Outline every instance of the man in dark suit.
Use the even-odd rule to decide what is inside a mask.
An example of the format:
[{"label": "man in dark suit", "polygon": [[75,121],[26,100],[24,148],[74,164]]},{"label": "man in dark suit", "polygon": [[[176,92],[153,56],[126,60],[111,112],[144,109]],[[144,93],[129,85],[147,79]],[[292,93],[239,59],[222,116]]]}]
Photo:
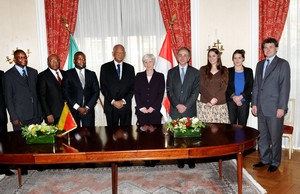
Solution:
[{"label": "man in dark suit", "polygon": [[84,53],[79,51],[74,56],[74,60],[75,68],[66,71],[62,84],[63,94],[69,106],[71,112],[78,126],[87,127],[95,126],[95,113],[94,108],[97,102],[99,95],[99,86],[97,78],[95,72],[90,70],[86,69],[86,57]]},{"label": "man in dark suit", "polygon": [[48,68],[44,71],[38,74],[38,83],[37,85],[39,98],[43,112],[44,120],[45,118],[46,123],[51,124],[57,124],[59,120],[64,104],[64,99],[61,86],[63,77],[65,72],[64,71],[59,69],[60,67],[60,60],[57,54],[50,54],[47,59],[48,63]]},{"label": "man in dark suit", "polygon": [[268,171],[273,172],[277,170],[281,162],[282,143],[282,139],[284,116],[287,112],[290,89],[290,67],[288,62],[281,58],[277,57],[278,43],[276,39],[272,38],[267,38],[262,43],[262,49],[266,58],[257,64],[255,77],[252,96],[252,112],[254,116],[258,116],[258,129],[260,132],[260,138],[258,143],[260,155],[260,162],[252,166],[258,168],[264,167],[265,165],[269,165]]},{"label": "man in dark suit", "polygon": [[134,82],[135,74],[133,66],[123,61],[126,55],[125,48],[119,44],[114,46],[112,54],[115,60],[102,65],[100,75],[100,81],[101,91],[105,98],[104,103],[104,111],[106,115],[107,125],[110,126],[127,125],[131,125],[132,111],[132,99],[134,91]]},{"label": "man in dark suit", "polygon": [[[168,71],[166,89],[167,87],[167,95],[170,101],[170,115],[172,119],[176,119],[184,117],[192,117],[197,116],[196,105],[196,101],[198,97],[200,89],[200,80],[199,71],[193,67],[188,64],[191,57],[191,53],[189,49],[185,47],[183,47],[178,50],[177,57],[178,63],[179,65],[173,68]],[[195,164],[193,160],[189,160],[188,164],[190,168],[194,168]],[[178,165],[179,169],[184,167],[184,161],[179,160]]]},{"label": "man in dark suit", "polygon": [[40,124],[42,116],[40,104],[38,98],[36,84],[37,86],[37,76],[38,74],[36,70],[27,66],[28,61],[26,54],[23,50],[16,50],[14,53],[14,59],[15,65],[4,74],[3,82],[5,101],[10,117],[14,130],[21,130],[22,126],[33,124]]},{"label": "man in dark suit", "polygon": [[[7,115],[5,103],[4,97],[3,95],[2,80],[4,73],[4,72],[0,70],[0,136],[4,133],[8,132],[7,131],[7,124],[8,120],[7,119]],[[10,176],[14,174],[6,165],[0,165],[0,174],[4,174],[8,176]]]}]

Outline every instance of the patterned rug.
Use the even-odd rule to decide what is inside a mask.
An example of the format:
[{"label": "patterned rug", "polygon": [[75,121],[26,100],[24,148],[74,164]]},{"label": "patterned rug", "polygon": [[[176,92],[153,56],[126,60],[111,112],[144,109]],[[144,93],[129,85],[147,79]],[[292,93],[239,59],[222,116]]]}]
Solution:
[{"label": "patterned rug", "polygon": [[[187,193],[192,194],[197,193],[237,193],[237,177],[236,164],[235,160],[223,161],[223,178],[219,180],[218,173],[218,162],[202,163],[197,163],[195,169],[189,169],[187,166],[181,170],[175,164],[159,165],[153,168],[140,166],[124,167],[119,167],[119,176],[118,193],[123,194],[170,194]],[[75,170],[69,169],[50,169],[42,171],[30,170],[27,176],[22,176],[23,186],[18,189],[17,175],[2,178],[0,182],[0,193],[10,194],[13,193],[21,194],[25,193],[36,194],[68,194],[72,193],[81,194],[111,194],[111,169],[107,167],[100,168],[79,168]],[[243,193],[267,193],[243,168]]]}]

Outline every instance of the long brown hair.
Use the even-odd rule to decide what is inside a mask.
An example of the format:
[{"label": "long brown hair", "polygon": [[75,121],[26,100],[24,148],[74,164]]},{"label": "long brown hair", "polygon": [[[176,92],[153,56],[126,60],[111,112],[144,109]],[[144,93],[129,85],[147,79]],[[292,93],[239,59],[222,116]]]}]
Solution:
[{"label": "long brown hair", "polygon": [[225,69],[222,65],[221,54],[219,50],[215,48],[211,48],[211,50],[210,48],[207,54],[207,65],[205,66],[205,70],[206,78],[211,79],[212,77],[211,68],[212,70],[212,65],[209,61],[209,53],[211,52],[215,52],[213,53],[217,54],[218,59],[217,62],[217,69],[221,71],[222,78],[225,78],[226,75],[224,75],[224,69]]}]

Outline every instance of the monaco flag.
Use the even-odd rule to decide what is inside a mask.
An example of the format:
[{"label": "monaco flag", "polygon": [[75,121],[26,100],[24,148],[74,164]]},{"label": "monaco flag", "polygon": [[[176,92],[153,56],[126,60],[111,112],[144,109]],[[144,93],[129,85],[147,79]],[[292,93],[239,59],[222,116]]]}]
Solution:
[{"label": "monaco flag", "polygon": [[[160,51],[156,66],[155,70],[164,74],[165,80],[167,79],[167,74],[169,69],[173,68],[172,45],[171,47],[171,36],[170,29],[168,29],[166,36]],[[170,111],[170,102],[167,96],[166,96],[163,101],[161,110],[160,111],[163,116],[165,122],[167,122],[169,117],[168,114]]]},{"label": "monaco flag", "polygon": [[68,103],[65,103],[57,126],[60,130],[64,130],[67,131],[62,134],[63,135],[77,128],[77,125],[73,117],[67,104]]}]

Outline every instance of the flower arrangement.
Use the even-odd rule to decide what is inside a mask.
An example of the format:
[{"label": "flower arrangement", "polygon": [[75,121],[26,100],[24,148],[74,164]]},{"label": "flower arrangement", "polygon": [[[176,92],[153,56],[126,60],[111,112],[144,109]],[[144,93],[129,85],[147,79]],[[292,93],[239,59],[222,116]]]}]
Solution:
[{"label": "flower arrangement", "polygon": [[26,139],[27,143],[54,143],[55,140],[54,136],[57,134],[64,132],[64,130],[61,130],[56,127],[57,126],[52,125],[48,125],[44,122],[39,125],[37,124],[30,124],[32,125],[22,127],[22,134]]},{"label": "flower arrangement", "polygon": [[174,137],[185,136],[191,136],[199,134],[198,136],[200,136],[200,129],[205,127],[205,124],[196,117],[189,118],[183,117],[184,118],[172,120],[168,123],[167,128],[170,131],[174,133]]}]

